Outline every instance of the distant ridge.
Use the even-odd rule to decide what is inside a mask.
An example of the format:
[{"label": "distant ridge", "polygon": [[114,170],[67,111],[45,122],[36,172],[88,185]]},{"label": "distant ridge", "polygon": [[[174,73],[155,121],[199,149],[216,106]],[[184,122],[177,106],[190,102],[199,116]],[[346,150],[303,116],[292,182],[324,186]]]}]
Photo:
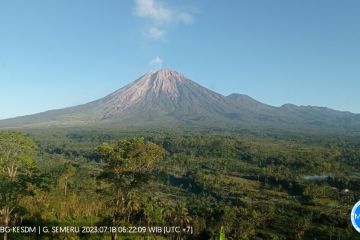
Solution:
[{"label": "distant ridge", "polygon": [[154,72],[148,72],[133,82],[105,97],[89,103],[73,107],[49,111],[32,115],[14,118],[0,121],[0,128],[33,128],[108,125],[114,127],[139,126],[156,126],[160,127],[165,126],[199,127],[241,128],[252,127],[259,128],[275,128],[335,130],[360,131],[360,115],[347,112],[343,112],[321,107],[303,106],[297,106],[290,104],[286,104],[280,107],[275,107],[264,104],[246,95],[240,94],[233,94],[225,96],[203,87],[177,71],[165,69]]}]

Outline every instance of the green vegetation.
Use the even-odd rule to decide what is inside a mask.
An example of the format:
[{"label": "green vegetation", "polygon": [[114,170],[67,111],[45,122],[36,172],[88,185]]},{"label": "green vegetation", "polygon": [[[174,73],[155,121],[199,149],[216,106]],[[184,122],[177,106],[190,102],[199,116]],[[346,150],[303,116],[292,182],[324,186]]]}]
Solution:
[{"label": "green vegetation", "polygon": [[[12,224],[16,224],[18,222],[23,210],[19,204],[20,199],[27,194],[26,184],[27,184],[31,173],[31,169],[33,161],[35,146],[32,141],[27,138],[22,134],[17,132],[2,132],[0,135],[0,206],[1,226],[7,227]],[[4,240],[8,239],[6,232],[4,235]]]},{"label": "green vegetation", "polygon": [[[136,215],[139,210],[138,196],[136,196],[136,191],[146,183],[151,175],[151,171],[157,161],[162,159],[164,154],[164,150],[156,144],[150,142],[145,143],[143,138],[134,138],[132,139],[119,141],[115,146],[111,146],[105,143],[100,145],[97,150],[101,156],[105,161],[106,165],[104,168],[103,175],[109,185],[106,190],[111,192],[106,195],[110,195],[111,201],[107,204],[112,213],[112,226],[125,226],[129,223],[131,219],[136,219]],[[118,239],[117,233],[113,233],[112,239]]]},{"label": "green vegetation", "polygon": [[315,135],[279,132],[255,133],[246,132],[186,131],[137,131],[125,132],[103,129],[99,130],[81,129],[56,129],[47,131],[0,132],[0,212],[1,226],[116,226],[122,229],[134,226],[192,227],[193,234],[186,232],[165,234],[161,233],[154,234],[139,228],[137,234],[127,232],[100,234],[73,233],[69,234],[19,234],[9,233],[3,237],[10,239],[360,239],[360,235],[353,230],[349,218],[351,208],[360,198],[360,141],[358,137],[345,136]]}]

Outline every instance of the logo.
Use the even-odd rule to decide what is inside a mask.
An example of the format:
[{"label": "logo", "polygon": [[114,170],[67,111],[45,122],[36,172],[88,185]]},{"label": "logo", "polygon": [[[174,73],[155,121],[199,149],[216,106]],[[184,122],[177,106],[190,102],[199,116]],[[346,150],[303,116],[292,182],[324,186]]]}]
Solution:
[{"label": "logo", "polygon": [[360,201],[356,203],[351,212],[351,221],[353,226],[356,230],[357,231],[360,233]]}]

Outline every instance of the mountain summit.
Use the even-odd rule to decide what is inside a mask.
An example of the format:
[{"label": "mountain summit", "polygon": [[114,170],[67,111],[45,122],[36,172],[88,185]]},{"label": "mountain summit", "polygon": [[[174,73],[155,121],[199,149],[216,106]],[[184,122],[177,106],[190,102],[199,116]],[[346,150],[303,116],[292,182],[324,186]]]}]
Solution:
[{"label": "mountain summit", "polygon": [[134,82],[122,88],[101,100],[101,108],[104,110],[102,119],[108,119],[115,118],[134,123],[151,122],[177,122],[177,123],[190,121],[195,119],[202,120],[207,117],[210,119],[221,113],[225,113],[228,108],[225,97],[201,86],[184,76],[184,75],[173,70],[164,69],[156,72],[148,72]]},{"label": "mountain summit", "polygon": [[105,110],[104,117],[106,118],[124,113],[126,110],[130,110],[140,104],[147,104],[152,103],[154,108],[161,106],[163,103],[167,105],[174,105],[178,102],[186,88],[190,88],[194,83],[192,82],[183,75],[175,71],[166,69],[155,72],[149,72],[144,75],[134,82],[120,89],[107,97],[104,103]]},{"label": "mountain summit", "polygon": [[319,129],[360,130],[360,115],[332,110],[327,108],[298,106],[287,104],[280,107],[275,107],[264,104],[246,95],[240,94],[233,94],[225,96],[210,90],[196,83],[177,71],[166,69],[153,72],[148,72],[133,82],[105,97],[89,103],[73,107],[57,110],[53,110],[37,114],[0,121],[0,128],[48,127],[61,126],[108,125],[114,127],[121,127],[134,126],[143,127],[147,126],[168,127],[180,126],[187,127],[193,127],[200,126],[204,127],[237,128],[251,127],[262,128],[276,128]]}]

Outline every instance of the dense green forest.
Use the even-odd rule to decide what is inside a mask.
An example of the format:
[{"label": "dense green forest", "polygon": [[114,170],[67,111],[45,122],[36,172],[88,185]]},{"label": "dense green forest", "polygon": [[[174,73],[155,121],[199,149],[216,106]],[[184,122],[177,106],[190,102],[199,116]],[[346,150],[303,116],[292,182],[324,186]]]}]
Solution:
[{"label": "dense green forest", "polygon": [[[91,232],[55,233],[3,233],[5,239],[225,239],[273,239],[360,239],[360,235],[352,228],[349,217],[351,208],[360,198],[360,139],[355,136],[308,134],[285,132],[254,132],[242,131],[234,132],[205,130],[191,131],[127,131],[100,129],[54,129],[50,130],[29,130],[21,132],[0,132],[0,226],[56,227],[67,226],[98,226],[87,230]],[[151,234],[147,229],[157,226],[178,226],[187,231]],[[114,226],[123,231],[116,234],[105,231],[104,226]]]}]

